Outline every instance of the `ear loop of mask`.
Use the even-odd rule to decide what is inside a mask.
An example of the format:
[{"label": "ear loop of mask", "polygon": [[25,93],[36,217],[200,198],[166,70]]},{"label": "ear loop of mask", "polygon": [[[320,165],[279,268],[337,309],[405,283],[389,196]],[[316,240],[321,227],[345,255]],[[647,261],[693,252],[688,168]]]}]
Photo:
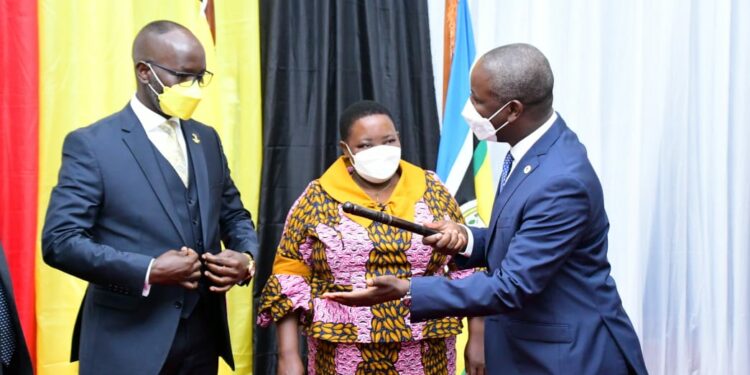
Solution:
[{"label": "ear loop of mask", "polygon": [[[166,87],[162,82],[156,73],[151,65],[145,62],[141,62],[143,63],[147,66],[148,66],[151,72],[157,81],[162,87],[163,90]],[[155,90],[151,84],[150,80],[147,84],[148,86],[155,95],[159,96],[160,94]]]},{"label": "ear loop of mask", "polygon": [[[490,121],[499,113],[509,105],[512,101],[509,101],[503,106],[499,109],[489,118],[488,117],[488,121]],[[494,135],[496,134],[505,127],[510,124],[510,120],[506,120],[506,122],[495,130],[492,134]]]},{"label": "ear loop of mask", "polygon": [[499,113],[509,104],[510,104],[510,100],[509,102],[505,104],[505,105],[501,107],[488,118],[486,119],[490,121]]},{"label": "ear loop of mask", "polygon": [[353,164],[355,164],[354,158],[354,154],[351,150],[347,143],[345,142],[343,142],[345,146],[349,152],[351,157],[350,158],[350,162]]}]

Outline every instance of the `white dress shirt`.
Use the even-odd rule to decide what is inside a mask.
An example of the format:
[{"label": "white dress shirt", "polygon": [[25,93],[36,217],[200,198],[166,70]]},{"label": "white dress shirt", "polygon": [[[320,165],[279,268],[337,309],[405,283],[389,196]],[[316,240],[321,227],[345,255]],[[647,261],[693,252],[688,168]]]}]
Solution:
[{"label": "white dress shirt", "polygon": [[[517,165],[525,155],[533,146],[551,127],[557,119],[558,116],[554,110],[552,116],[533,132],[524,138],[511,148],[510,152],[513,157],[513,163],[507,178],[506,181],[510,178]],[[467,226],[464,225],[468,235],[466,248],[463,252],[459,252],[459,254],[469,258],[473,251],[473,246],[474,242],[472,233]]]}]

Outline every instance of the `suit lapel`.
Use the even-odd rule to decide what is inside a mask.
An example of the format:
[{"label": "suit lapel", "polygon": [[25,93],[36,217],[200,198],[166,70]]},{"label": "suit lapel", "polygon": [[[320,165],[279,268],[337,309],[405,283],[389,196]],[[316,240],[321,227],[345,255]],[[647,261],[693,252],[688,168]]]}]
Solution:
[{"label": "suit lapel", "polygon": [[[567,127],[558,113],[558,118],[550,128],[528,151],[517,164],[502,190],[498,187],[498,191],[493,205],[491,222],[489,228],[494,228],[503,210],[517,189],[526,179],[530,175],[535,171],[541,162],[541,156],[547,153],[550,148],[559,137],[562,131]],[[491,230],[491,234],[494,236],[495,231]],[[487,243],[491,243],[492,238]]]},{"label": "suit lapel", "polygon": [[502,190],[498,190],[498,194],[493,205],[493,212],[497,212],[497,215],[493,215],[491,225],[494,226],[496,221],[499,217],[503,209],[513,194],[526,178],[528,176],[535,171],[539,163],[538,157],[536,155],[532,156],[527,153],[521,160],[515,168],[512,174],[511,174]]},{"label": "suit lapel", "polygon": [[121,126],[123,133],[122,137],[124,142],[130,151],[145,176],[167,215],[178,233],[183,243],[187,243],[186,237],[176,216],[174,203],[166,187],[166,183],[162,174],[159,168],[154,149],[143,128],[129,105],[127,105],[124,111],[125,115]]},{"label": "suit lapel", "polygon": [[207,168],[203,146],[194,123],[190,120],[182,122],[184,134],[186,138],[186,144],[189,151],[191,162],[193,164],[192,173],[197,191],[202,224],[202,232],[204,241],[208,240],[207,232],[208,222],[209,186]]}]

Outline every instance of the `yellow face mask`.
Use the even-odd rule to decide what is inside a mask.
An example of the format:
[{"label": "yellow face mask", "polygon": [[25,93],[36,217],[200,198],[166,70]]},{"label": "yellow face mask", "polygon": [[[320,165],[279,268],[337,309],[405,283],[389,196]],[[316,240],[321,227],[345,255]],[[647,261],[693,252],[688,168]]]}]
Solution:
[{"label": "yellow face mask", "polygon": [[166,115],[178,117],[183,120],[189,120],[202,98],[202,91],[198,84],[194,81],[192,85],[188,86],[182,86],[178,84],[171,86],[165,86],[161,81],[149,64],[149,67],[163,89],[161,94],[157,93],[149,83],[151,89],[157,96],[159,100],[159,105],[161,109]]}]

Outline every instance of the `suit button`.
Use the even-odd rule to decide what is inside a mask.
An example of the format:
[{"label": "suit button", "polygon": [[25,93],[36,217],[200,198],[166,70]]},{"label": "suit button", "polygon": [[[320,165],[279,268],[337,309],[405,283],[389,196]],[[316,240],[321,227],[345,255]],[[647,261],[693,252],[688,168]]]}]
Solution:
[{"label": "suit button", "polygon": [[192,222],[194,226],[198,226],[198,219],[193,219]]},{"label": "suit button", "polygon": [[188,199],[187,204],[188,202],[188,205],[192,206],[194,204],[194,200],[192,199]]},{"label": "suit button", "polygon": [[177,309],[181,309],[183,307],[183,303],[179,301],[178,301],[174,303],[175,308]]}]

